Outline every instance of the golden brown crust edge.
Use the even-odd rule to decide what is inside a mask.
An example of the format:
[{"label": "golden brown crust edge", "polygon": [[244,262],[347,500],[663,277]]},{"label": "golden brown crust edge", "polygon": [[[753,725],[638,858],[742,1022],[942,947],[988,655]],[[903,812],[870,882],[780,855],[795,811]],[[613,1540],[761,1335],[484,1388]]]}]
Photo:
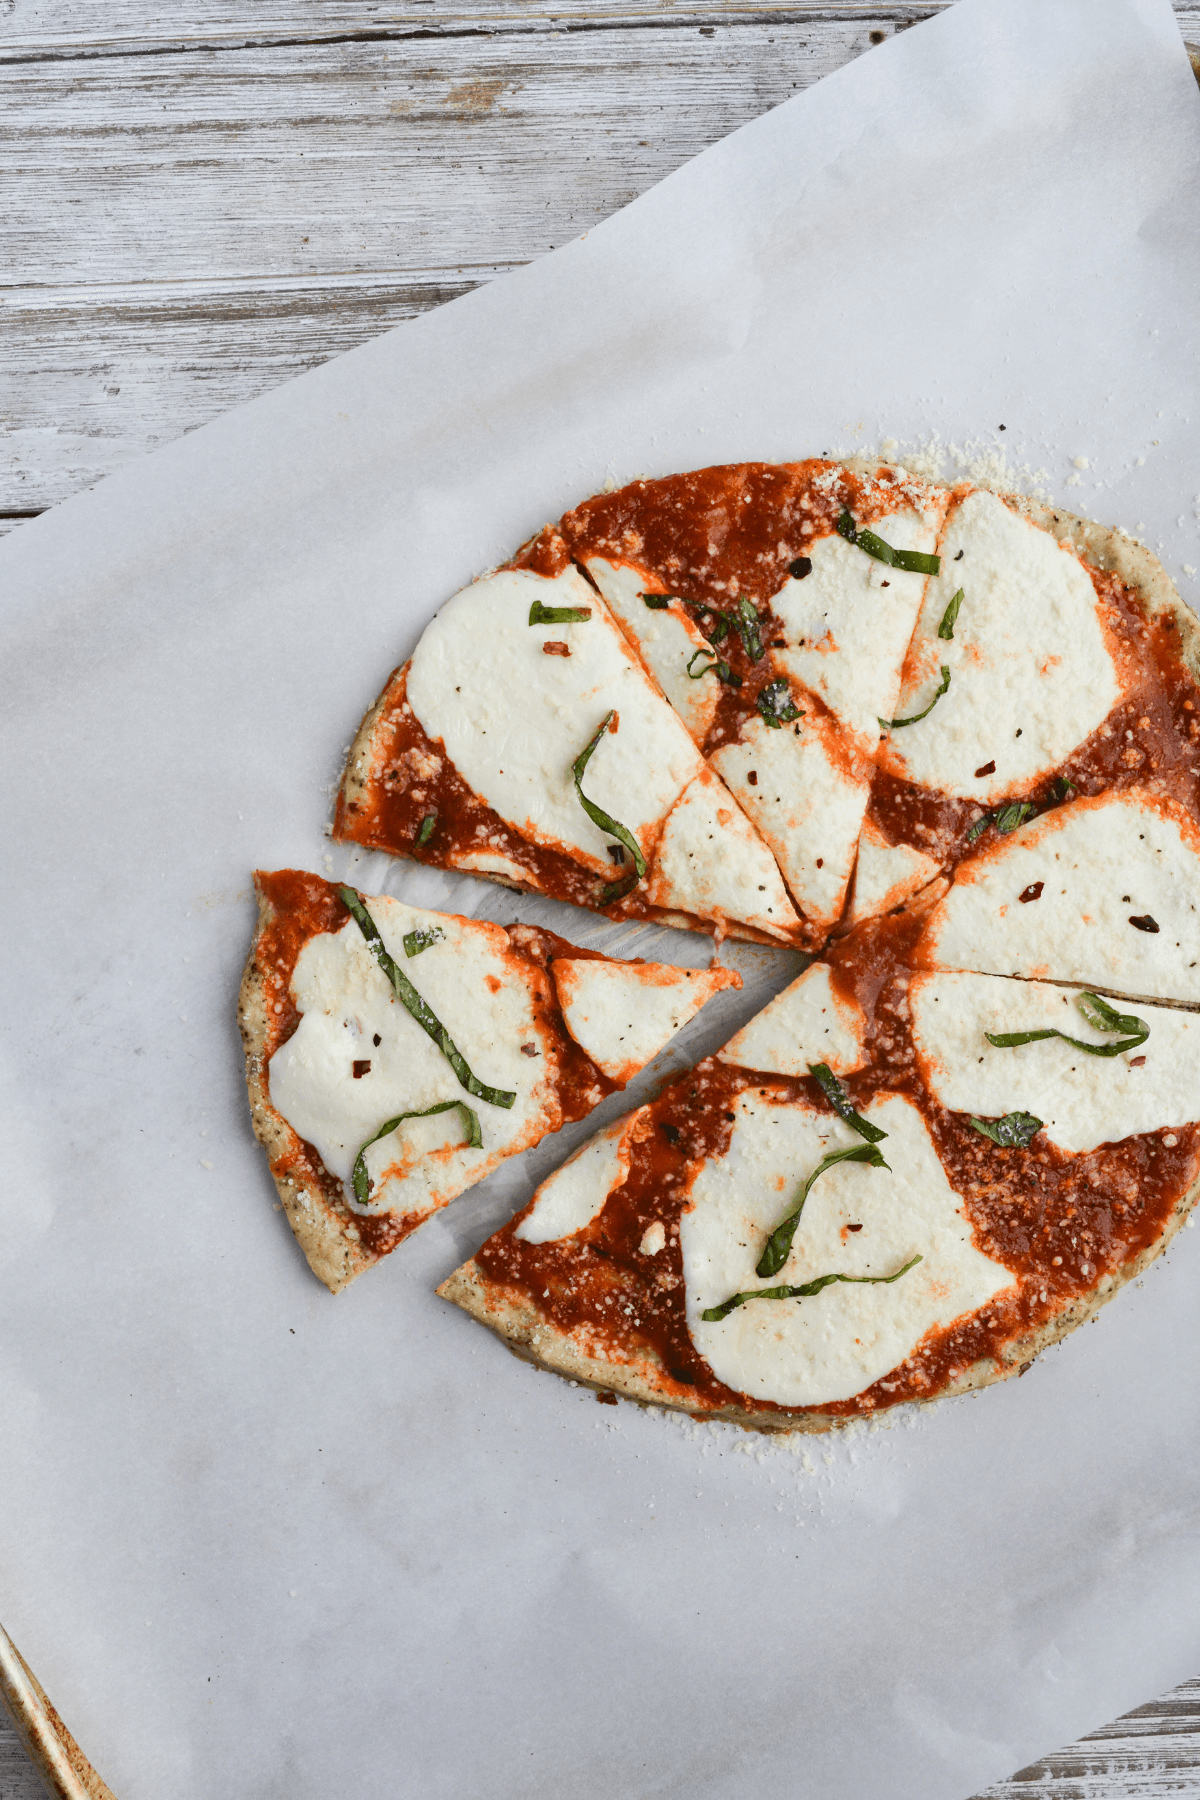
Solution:
[{"label": "golden brown crust edge", "polygon": [[[268,1023],[265,999],[265,979],[258,956],[264,931],[274,918],[274,909],[256,880],[258,920],[239,989],[238,1018],[245,1054],[247,1086],[254,1134],[266,1151],[283,1210],[313,1273],[335,1294],[379,1258],[346,1234],[356,1228],[349,1206],[336,1206],[309,1169],[307,1157],[296,1157],[301,1145],[297,1134],[269,1102],[265,1052]],[[292,1166],[285,1173],[276,1167],[286,1157]]]},{"label": "golden brown crust edge", "polygon": [[[675,1392],[661,1390],[643,1368],[611,1362],[588,1353],[568,1335],[547,1322],[529,1299],[511,1290],[492,1289],[474,1259],[461,1266],[439,1286],[436,1292],[497,1334],[518,1358],[598,1391],[613,1392],[635,1402],[679,1411],[701,1420],[724,1421],[767,1433],[793,1432],[822,1433],[866,1419],[886,1416],[889,1409],[838,1417],[801,1409],[786,1413],[747,1406],[691,1407]],[[1104,1276],[1091,1293],[1078,1298],[1045,1324],[1008,1344],[1001,1360],[974,1363],[932,1397],[915,1403],[924,1407],[1024,1372],[1038,1355],[1090,1319],[1128,1282],[1138,1276],[1166,1247],[1200,1199],[1200,1177],[1176,1203],[1161,1237],[1121,1268]]]}]

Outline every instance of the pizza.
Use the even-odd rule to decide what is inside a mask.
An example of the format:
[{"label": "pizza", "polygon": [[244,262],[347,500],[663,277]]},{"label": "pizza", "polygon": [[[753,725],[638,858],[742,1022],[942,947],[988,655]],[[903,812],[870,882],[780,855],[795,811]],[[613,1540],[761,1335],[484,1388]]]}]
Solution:
[{"label": "pizza", "polygon": [[417,908],[387,896],[367,897],[300,870],[256,874],[260,916],[241,986],[239,1010],[254,1131],[266,1149],[282,1206],[314,1273],[335,1292],[402,1242],[417,1226],[499,1165],[623,1088],[717,991],[742,985],[737,973],[608,958],[532,925],[501,926]]},{"label": "pizza", "polygon": [[1164,1248],[1200,1194],[1200,1013],[1154,1003],[1131,1013],[1094,993],[1042,980],[914,968],[934,921],[912,906],[856,927],[720,1050],[602,1135],[541,1185],[530,1204],[438,1289],[526,1357],[565,1376],[645,1402],[765,1430],[822,1430],[905,1402],[937,1400],[1021,1372],[1041,1349],[1084,1321]]},{"label": "pizza", "polygon": [[[824,1429],[896,1404],[957,1393],[1015,1373],[1139,1273],[1188,1217],[1200,1187],[1200,639],[1158,561],[1125,534],[967,481],[948,487],[882,461],[816,459],[698,470],[593,496],[444,604],[363,718],[336,801],[335,838],[606,913],[807,952],[808,967],[724,1046],[578,1149],[439,1291],[541,1366],[634,1399],[764,1429]],[[286,1207],[310,1232],[320,1206],[338,1284],[522,1142],[523,1112],[476,1144],[453,1069],[380,1092],[375,1110],[346,1111],[348,1001],[331,1004],[294,953],[266,947],[257,964],[277,968],[250,1078]],[[534,1135],[585,1112],[616,1083],[622,1046],[586,1030],[574,992],[656,980],[533,931],[453,924],[498,936],[492,954],[551,983],[563,1070],[527,1100]],[[349,904],[313,877],[311,893],[324,921],[283,930],[288,943],[346,942],[395,1012]],[[305,1088],[320,1032],[338,1041],[336,1103]],[[482,1078],[517,1086],[504,1055],[463,1051]],[[675,1029],[665,1018],[629,1061],[632,1074]],[[413,926],[378,905],[391,956]],[[264,897],[266,933],[294,903]],[[699,1006],[701,978],[666,972]]]},{"label": "pizza", "polygon": [[1074,797],[1147,789],[1195,816],[1200,798],[1194,692],[1200,636],[1157,559],[1126,536],[1027,500],[961,483],[946,489],[888,463],[811,461],[787,465],[735,465],[639,483],[585,502],[443,607],[365,718],[351,750],[337,806],[335,837],[608,911],[819,951],[832,931],[900,905],[989,840]]}]

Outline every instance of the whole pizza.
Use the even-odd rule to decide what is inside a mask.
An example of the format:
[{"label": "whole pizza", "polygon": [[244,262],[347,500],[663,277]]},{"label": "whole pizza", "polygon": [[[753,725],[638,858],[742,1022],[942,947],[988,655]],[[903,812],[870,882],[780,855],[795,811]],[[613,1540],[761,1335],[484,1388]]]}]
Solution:
[{"label": "whole pizza", "polygon": [[[1197,628],[1156,559],[1126,534],[966,481],[947,488],[887,462],[817,460],[709,468],[594,496],[444,604],[362,720],[337,799],[335,838],[601,912],[807,952],[806,970],[724,1046],[588,1142],[439,1290],[532,1361],[605,1391],[763,1429],[814,1429],[1003,1379],[1087,1317],[1163,1249],[1200,1192],[1200,657]],[[734,974],[603,957],[544,930],[444,916],[293,870],[259,875],[260,920],[240,998],[253,1115],[289,1219],[317,1275],[336,1290],[497,1165],[623,1087]]]}]

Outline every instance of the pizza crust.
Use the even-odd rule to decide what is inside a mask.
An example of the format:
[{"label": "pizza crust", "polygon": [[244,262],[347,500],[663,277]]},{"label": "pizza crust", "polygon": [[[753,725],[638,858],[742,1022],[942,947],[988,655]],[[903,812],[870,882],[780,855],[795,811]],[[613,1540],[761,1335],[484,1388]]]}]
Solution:
[{"label": "pizza crust", "polygon": [[[766,1433],[824,1433],[855,1421],[812,1410],[729,1404],[713,1408],[690,1405],[685,1392],[651,1356],[619,1362],[588,1348],[579,1338],[552,1325],[519,1289],[490,1282],[473,1259],[456,1270],[437,1288],[437,1293],[495,1333],[519,1359],[602,1393],[614,1393],[642,1405],[679,1411],[701,1420],[723,1421]],[[1200,1177],[1175,1204],[1166,1228],[1155,1242],[1116,1271],[1105,1275],[1090,1294],[1075,1299],[1036,1329],[1007,1343],[1000,1358],[970,1364],[932,1395],[909,1403],[925,1407],[1025,1372],[1042,1352],[1090,1319],[1130,1281],[1138,1277],[1165,1250],[1200,1199]]]},{"label": "pizza crust", "polygon": [[245,1054],[246,1076],[254,1134],[267,1153],[280,1201],[294,1235],[312,1270],[334,1294],[381,1258],[360,1243],[352,1209],[323,1183],[297,1133],[271,1105],[268,1094],[266,1049],[269,1023],[265,998],[265,979],[257,958],[263,933],[277,916],[272,902],[256,881],[258,900],[257,926],[239,988],[238,1018]]}]

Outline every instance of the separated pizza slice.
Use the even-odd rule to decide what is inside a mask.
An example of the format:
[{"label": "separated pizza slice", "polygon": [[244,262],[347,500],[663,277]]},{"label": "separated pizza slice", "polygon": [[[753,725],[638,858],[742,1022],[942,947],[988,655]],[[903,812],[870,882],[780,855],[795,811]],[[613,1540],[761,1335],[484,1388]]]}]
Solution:
[{"label": "separated pizza slice", "polygon": [[698,744],[771,848],[814,942],[823,941],[842,914],[884,719],[894,715],[902,663],[917,620],[948,495],[888,464],[814,462],[722,466],[634,485],[587,501],[561,521],[567,543]]},{"label": "separated pizza slice", "polygon": [[704,759],[591,586],[574,566],[560,536],[549,527],[511,565],[473,583],[443,606],[365,719],[352,748],[337,807],[334,836],[626,917],[655,919],[763,941],[805,945],[813,935],[796,913],[770,850]]},{"label": "separated pizza slice", "polygon": [[815,963],[720,1052],[603,1134],[545,1182],[526,1209],[438,1290],[539,1365],[633,1398],[764,1429],[820,1430],[906,1402],[937,1399],[1007,1377],[1092,1314],[1164,1248],[1200,1193],[1200,1019],[1157,1005],[1120,1015],[1094,995],[999,976],[912,974],[908,954],[920,919],[900,914],[873,922],[840,942],[830,963]]},{"label": "separated pizza slice", "polygon": [[1200,830],[1193,815],[1176,799],[1156,789],[1133,787],[1070,801],[1003,834],[992,834],[972,859],[960,865],[948,890],[929,910],[911,956],[917,968],[1003,974],[1093,985],[1118,996],[1200,1004]]},{"label": "separated pizza slice", "polygon": [[302,871],[258,873],[259,921],[241,987],[239,1008],[254,1129],[267,1150],[281,1202],[312,1269],[334,1292],[389,1252],[429,1216],[511,1157],[624,1087],[716,992],[742,984],[734,972],[612,960],[529,925],[508,927],[414,908],[388,896],[366,897]]},{"label": "separated pizza slice", "polygon": [[896,715],[878,759],[864,850],[850,913],[857,919],[882,911],[926,877],[954,866],[1033,816],[1073,798],[1151,787],[1195,814],[1200,792],[1198,769],[1200,636],[1157,559],[1124,535],[1021,498],[965,486],[955,491],[939,544],[940,572],[930,580],[908,655]]}]

